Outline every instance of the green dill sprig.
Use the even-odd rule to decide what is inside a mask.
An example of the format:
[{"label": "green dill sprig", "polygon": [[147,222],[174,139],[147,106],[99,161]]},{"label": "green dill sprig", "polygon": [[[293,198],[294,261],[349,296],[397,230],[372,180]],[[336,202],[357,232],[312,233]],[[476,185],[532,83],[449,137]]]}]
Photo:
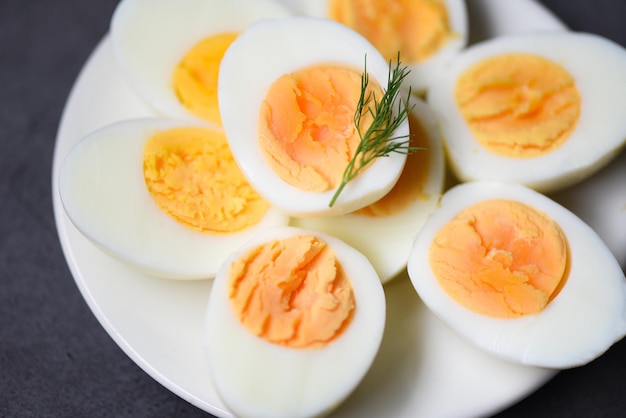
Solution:
[{"label": "green dill sprig", "polygon": [[[353,179],[376,158],[388,156],[392,153],[408,154],[418,149],[409,145],[411,135],[392,136],[394,131],[407,119],[412,107],[408,107],[412,91],[409,87],[406,101],[398,100],[398,112],[394,116],[393,107],[400,90],[403,81],[409,73],[407,67],[401,67],[400,54],[393,70],[390,61],[387,85],[387,89],[379,101],[373,91],[368,91],[369,79],[367,71],[367,58],[365,62],[364,69],[361,79],[361,89],[360,96],[354,116],[354,121],[360,140],[354,156],[345,168],[340,184],[329,203],[329,207],[332,207],[347,184]],[[367,114],[371,115],[373,121],[363,134],[361,127],[361,118]]]}]

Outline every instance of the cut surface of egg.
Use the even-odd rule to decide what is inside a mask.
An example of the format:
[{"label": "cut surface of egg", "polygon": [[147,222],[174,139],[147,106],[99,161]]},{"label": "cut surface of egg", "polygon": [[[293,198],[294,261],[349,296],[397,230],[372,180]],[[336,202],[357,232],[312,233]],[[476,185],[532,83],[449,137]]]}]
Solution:
[{"label": "cut surface of egg", "polygon": [[468,38],[468,20],[465,0],[396,0],[390,1],[368,0],[305,0],[304,13],[313,16],[330,18],[343,24],[362,34],[376,47],[387,60],[395,61],[399,53],[402,61],[411,71],[406,79],[416,93],[423,93],[430,85],[439,72],[466,46]]},{"label": "cut surface of egg", "polygon": [[626,120],[621,113],[626,104],[626,51],[620,46],[600,36],[582,33],[563,32],[515,35],[496,38],[474,45],[458,55],[429,91],[428,101],[437,115],[453,171],[462,181],[483,180],[508,181],[523,184],[542,192],[551,192],[570,186],[597,171],[612,159],[626,143]]},{"label": "cut surface of egg", "polygon": [[337,238],[315,231],[290,227],[267,229],[256,235],[228,258],[214,280],[207,309],[205,343],[209,370],[219,396],[235,415],[243,417],[312,417],[324,415],[339,405],[360,382],[369,368],[380,346],[385,322],[385,299],[382,286],[372,266],[363,255]]},{"label": "cut surface of egg", "polygon": [[59,184],[61,201],[68,216],[77,229],[107,253],[150,274],[169,278],[196,279],[213,277],[224,259],[257,230],[288,223],[288,218],[276,211],[254,191],[236,165],[222,132],[204,125],[175,120],[154,118],[123,121],[102,128],[86,136],[67,155],[61,168]]},{"label": "cut surface of egg", "polygon": [[[359,123],[354,119],[362,91],[365,97],[382,101],[391,69],[389,65],[369,42],[355,32],[333,21],[307,17],[290,17],[259,22],[251,26],[232,43],[221,62],[218,92],[223,125],[233,153],[244,173],[256,190],[274,205],[290,215],[315,216],[343,214],[360,208],[377,200],[389,191],[398,179],[406,158],[406,153],[395,152],[384,158],[377,158],[348,183],[332,206],[331,201],[342,180],[345,168],[354,159],[359,166],[356,152],[360,139],[356,125],[364,132],[371,126],[372,118],[366,106]],[[408,134],[408,123],[405,119],[393,132],[391,142],[405,142]],[[396,97],[392,110],[396,111],[402,97]],[[366,67],[368,80],[366,84],[362,78]]]},{"label": "cut surface of egg", "polygon": [[409,119],[411,138],[410,145],[419,148],[409,155],[400,178],[391,191],[378,201],[357,211],[342,216],[307,218],[292,218],[291,225],[318,230],[338,237],[364,254],[375,268],[382,282],[385,283],[394,278],[405,268],[411,246],[421,226],[432,211],[436,210],[444,185],[444,158],[443,149],[435,120],[428,106],[421,99],[414,98],[409,102],[412,109]]},{"label": "cut surface of egg", "polygon": [[626,278],[613,254],[593,230],[571,212],[545,196],[522,185],[480,181],[465,183],[452,188],[443,195],[440,208],[432,214],[420,232],[412,248],[407,269],[412,282],[421,299],[445,324],[474,344],[489,352],[512,361],[535,366],[561,369],[583,365],[595,359],[626,334]]},{"label": "cut surface of egg", "polygon": [[217,80],[220,61],[226,49],[239,33],[255,21],[262,19],[288,16],[290,12],[281,4],[271,0],[236,0],[232,1],[210,0],[122,0],[117,7],[111,21],[112,43],[117,61],[124,75],[136,92],[154,108],[164,115],[176,118],[198,118],[220,125],[219,107],[217,101]]}]

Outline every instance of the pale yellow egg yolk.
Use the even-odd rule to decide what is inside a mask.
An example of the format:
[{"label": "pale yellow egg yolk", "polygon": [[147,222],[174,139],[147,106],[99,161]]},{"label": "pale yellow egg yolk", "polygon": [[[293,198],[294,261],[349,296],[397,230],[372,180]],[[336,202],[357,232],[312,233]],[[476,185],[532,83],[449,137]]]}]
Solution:
[{"label": "pale yellow egg yolk", "polygon": [[423,193],[423,189],[427,181],[430,168],[428,138],[419,120],[410,113],[408,117],[410,129],[410,146],[419,148],[414,152],[411,152],[408,156],[404,167],[400,177],[390,192],[377,201],[355,212],[358,214],[375,217],[390,216],[401,212],[418,199],[428,199],[428,196]]},{"label": "pale yellow egg yolk", "polygon": [[[313,66],[284,75],[272,84],[261,106],[259,120],[258,142],[263,155],[274,171],[286,182],[293,186],[305,191],[324,192],[337,186],[341,181],[344,169],[353,157],[360,140],[355,124],[354,118],[361,92],[361,74],[351,69],[338,66]],[[367,89],[381,99],[384,92],[370,80]],[[366,113],[360,120],[363,133],[371,123],[372,117]]]},{"label": "pale yellow egg yolk", "polygon": [[221,120],[218,103],[217,87],[219,67],[226,50],[239,34],[236,33],[221,33],[206,38],[200,41],[189,50],[174,70],[172,80],[174,91],[179,100],[192,114],[221,126]]},{"label": "pale yellow egg yolk", "polygon": [[580,114],[581,100],[573,78],[563,67],[545,58],[523,53],[512,53],[497,56],[483,60],[463,73],[457,82],[455,94],[456,103],[476,140],[487,150],[495,154],[510,157],[521,158],[534,157],[548,153],[560,147],[568,138],[575,128]]},{"label": "pale yellow egg yolk", "polygon": [[311,235],[298,235],[284,239],[272,241],[254,248],[232,263],[228,280],[231,305],[240,322],[252,333],[270,342],[293,348],[314,348],[323,346],[337,338],[351,322],[355,308],[355,298],[352,286],[331,248],[323,240]]},{"label": "pale yellow egg yolk", "polygon": [[329,0],[328,17],[349,27],[361,34],[372,43],[387,60],[396,60],[399,52],[403,63],[414,63],[423,61],[433,55],[453,36],[450,27],[446,5],[440,0]]},{"label": "pale yellow egg yolk", "polygon": [[199,127],[183,127],[158,132],[145,143],[143,167],[145,182],[152,197],[159,207],[182,224],[198,231],[209,233],[228,233],[242,230],[258,223],[265,215],[269,206],[248,183],[235,162],[225,137],[221,132]]},{"label": "pale yellow egg yolk", "polygon": [[511,318],[538,313],[554,298],[563,285],[568,268],[567,241],[559,225],[545,214],[525,204],[509,200],[487,200],[465,209],[438,232],[429,250],[429,261],[431,269],[442,287],[456,302],[473,311],[498,318]]}]

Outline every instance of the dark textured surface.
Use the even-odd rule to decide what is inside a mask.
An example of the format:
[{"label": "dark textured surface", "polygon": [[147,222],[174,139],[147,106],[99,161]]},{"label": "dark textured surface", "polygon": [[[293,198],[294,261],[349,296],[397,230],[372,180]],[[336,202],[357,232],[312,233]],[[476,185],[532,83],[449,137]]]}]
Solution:
[{"label": "dark textured surface", "polygon": [[[210,416],[169,392],[132,362],[104,331],[84,302],[68,270],[57,237],[51,203],[51,166],[56,132],[64,103],[76,76],[93,48],[106,32],[116,0],[79,1],[0,0],[0,256],[0,417],[206,417]],[[534,394],[498,415],[502,417],[607,417],[626,416],[626,341],[622,341],[597,360],[586,366],[563,372]],[[619,0],[543,0],[544,4],[558,15],[571,29],[599,33],[626,46],[626,2]]]}]

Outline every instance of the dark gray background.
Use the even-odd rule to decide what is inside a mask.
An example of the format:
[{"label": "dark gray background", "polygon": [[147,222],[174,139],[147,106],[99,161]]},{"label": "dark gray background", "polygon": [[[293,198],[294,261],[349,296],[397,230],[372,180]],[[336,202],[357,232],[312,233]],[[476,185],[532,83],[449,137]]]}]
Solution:
[{"label": "dark gray background", "polygon": [[[169,392],[132,362],[105,332],[87,307],[72,279],[59,244],[53,217],[51,198],[51,164],[56,132],[64,103],[76,76],[95,45],[107,31],[110,17],[118,0],[0,0],[0,345],[0,417],[206,417],[210,416]],[[502,417],[607,417],[626,416],[626,341],[622,341],[597,360],[586,366],[563,372],[534,394],[498,415]],[[622,0],[543,0],[544,4],[560,17],[570,28],[601,34],[626,46],[626,3]]]}]

